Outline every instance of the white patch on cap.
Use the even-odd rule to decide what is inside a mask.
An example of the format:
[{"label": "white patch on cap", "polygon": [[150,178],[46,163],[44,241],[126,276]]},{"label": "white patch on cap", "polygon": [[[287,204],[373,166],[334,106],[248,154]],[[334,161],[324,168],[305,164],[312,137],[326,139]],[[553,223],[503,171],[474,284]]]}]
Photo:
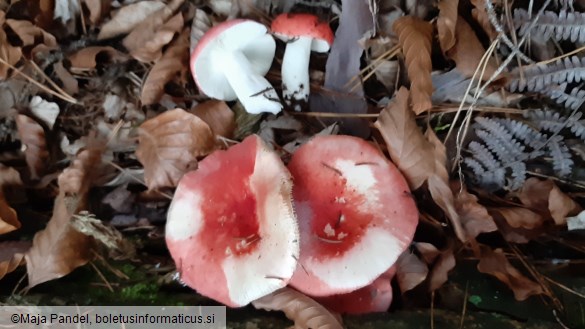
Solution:
[{"label": "white patch on cap", "polygon": [[[230,298],[235,304],[243,306],[253,301],[287,285],[296,267],[299,254],[299,237],[298,228],[292,205],[291,194],[292,185],[288,177],[288,173],[279,158],[260,144],[261,149],[257,154],[254,172],[250,179],[250,185],[254,195],[266,195],[266,200],[260,204],[257,203],[259,220],[259,234],[261,238],[256,244],[254,252],[240,257],[236,256],[226,258],[222,265],[226,278]],[[268,186],[267,190],[262,191],[256,187],[261,186]]]},{"label": "white patch on cap", "polygon": [[391,267],[395,262],[404,249],[402,242],[385,230],[381,228],[369,227],[360,242],[351,249],[342,255],[321,261],[314,258],[308,258],[304,264],[305,269],[310,272],[330,287],[336,290],[349,292],[367,285]]},{"label": "white patch on cap", "polygon": [[354,161],[344,160],[340,159],[335,162],[335,168],[339,170],[347,181],[347,185],[352,188],[355,188],[357,192],[363,195],[366,195],[372,192],[372,188],[376,185],[377,181],[374,176],[374,174],[370,165],[358,165],[356,166]]},{"label": "white patch on cap", "polygon": [[332,237],[336,235],[335,231],[328,222],[324,229],[324,233],[329,237]]},{"label": "white patch on cap", "polygon": [[199,232],[202,226],[203,219],[203,215],[201,212],[201,206],[202,202],[200,193],[184,190],[180,185],[175,193],[175,197],[172,202],[168,211],[165,232],[166,237],[176,241],[183,240],[195,235]]}]

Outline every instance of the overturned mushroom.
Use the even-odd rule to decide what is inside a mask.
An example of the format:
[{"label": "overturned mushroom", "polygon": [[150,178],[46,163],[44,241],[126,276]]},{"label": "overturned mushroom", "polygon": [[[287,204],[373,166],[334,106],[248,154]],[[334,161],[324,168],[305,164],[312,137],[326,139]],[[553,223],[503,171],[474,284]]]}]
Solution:
[{"label": "overturned mushroom", "polygon": [[282,110],[282,105],[275,90],[269,82],[263,77],[269,70],[275,53],[275,42],[271,35],[267,33],[267,29],[264,25],[250,20],[240,19],[233,19],[220,24],[207,31],[195,48],[191,57],[190,66],[195,81],[200,91],[210,97],[227,101],[239,100],[248,113],[256,113],[267,112],[275,114]]},{"label": "overturned mushroom", "polygon": [[293,192],[301,237],[301,250],[298,267],[291,281],[291,286],[311,296],[324,296],[347,293],[363,287],[371,283],[394,264],[398,257],[411,243],[418,220],[418,212],[407,183],[397,168],[384,157],[378,150],[362,139],[349,136],[318,136],[298,149],[293,155],[288,167],[295,180]]},{"label": "overturned mushroom", "polygon": [[239,307],[287,285],[294,271],[299,253],[298,225],[293,211],[291,190],[292,184],[289,172],[275,153],[268,149],[258,136],[250,136],[241,143],[226,150],[213,153],[199,163],[199,169],[186,174],[179,183],[169,210],[166,228],[166,240],[168,248],[184,283],[204,295],[231,307]]}]

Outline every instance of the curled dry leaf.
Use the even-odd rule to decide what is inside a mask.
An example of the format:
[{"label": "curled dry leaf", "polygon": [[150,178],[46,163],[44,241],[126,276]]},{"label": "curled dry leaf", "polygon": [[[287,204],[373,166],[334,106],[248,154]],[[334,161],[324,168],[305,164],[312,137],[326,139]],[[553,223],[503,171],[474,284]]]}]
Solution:
[{"label": "curled dry leaf", "polygon": [[416,255],[407,250],[398,258],[396,275],[399,287],[401,292],[404,293],[414,288],[426,280],[429,271],[427,264],[419,259]]},{"label": "curled dry leaf", "polygon": [[471,2],[475,8],[472,11],[472,15],[482,28],[486,34],[487,34],[491,41],[495,40],[498,34],[495,29],[491,23],[489,19],[489,15],[488,15],[484,0],[471,0]]},{"label": "curled dry leaf", "polygon": [[448,273],[456,266],[456,262],[452,248],[448,248],[441,253],[432,268],[429,278],[429,287],[430,291],[434,291],[441,287],[448,279]]},{"label": "curled dry leaf", "polygon": [[141,1],[139,2],[133,3],[123,7],[116,11],[111,20],[110,20],[103,25],[98,35],[98,40],[108,39],[123,34],[131,32],[136,27],[147,19],[152,14],[166,7],[162,1]]},{"label": "curled dry leaf", "polygon": [[184,24],[183,16],[180,12],[173,16],[174,13],[185,0],[172,0],[168,5],[163,8],[158,10],[150,15],[133,29],[133,31],[123,40],[123,44],[130,53],[133,58],[143,62],[151,62],[159,59],[162,55],[162,48],[172,40],[175,34],[180,32],[183,28]]},{"label": "curled dry leaf", "polygon": [[34,238],[32,247],[26,254],[27,270],[29,281],[29,287],[33,287],[41,283],[67,275],[74,269],[87,263],[91,256],[90,250],[93,243],[91,238],[74,229],[71,223],[73,216],[78,213],[86,207],[88,192],[94,177],[99,173],[97,169],[101,162],[102,151],[99,147],[81,151],[71,165],[59,175],[58,182],[60,191],[55,201],[52,217],[44,230],[37,233]]},{"label": "curled dry leaf", "polygon": [[476,238],[479,234],[497,231],[497,226],[485,207],[478,203],[478,198],[474,195],[468,192],[466,188],[461,186],[458,181],[451,182],[451,189],[455,196],[455,207],[467,236],[471,238]]},{"label": "curled dry leaf", "polygon": [[[480,64],[485,52],[486,51],[473,30],[465,20],[461,17],[457,18],[456,33],[456,44],[447,52],[447,56],[455,62],[458,71],[462,73],[466,77],[472,77]],[[491,57],[490,57],[483,73],[482,80],[488,80],[496,71],[498,66]],[[481,69],[477,74],[482,74]]]},{"label": "curled dry leaf", "polygon": [[68,59],[70,60],[72,69],[93,69],[98,65],[97,58],[104,58],[101,56],[106,56],[106,62],[122,62],[126,60],[126,56],[114,48],[109,46],[93,46],[91,47],[84,48],[69,56]]},{"label": "curled dry leaf", "polygon": [[566,221],[565,217],[577,214],[581,211],[581,207],[574,201],[560,190],[552,180],[541,180],[534,177],[527,179],[523,186],[515,195],[519,198],[523,205],[539,211],[539,213],[550,213],[550,215],[557,225],[564,225]]},{"label": "curled dry leaf", "polygon": [[[0,235],[6,233],[13,231],[20,228],[21,224],[18,219],[16,211],[10,207],[5,198],[4,192],[4,188],[9,185],[20,185],[22,184],[19,173],[13,168],[3,166],[5,165],[0,164]],[[1,268],[0,273],[1,275]]]},{"label": "curled dry leaf", "polygon": [[[22,56],[22,52],[20,47],[16,47],[12,46],[9,42],[6,34],[4,30],[0,28],[0,58],[3,62],[0,65],[0,81],[8,78],[10,67],[9,65],[13,65],[17,64],[20,60]],[[2,11],[0,11],[0,25],[3,25],[5,22],[5,13]]]},{"label": "curled dry leaf", "polygon": [[178,76],[184,77],[188,74],[189,62],[189,50],[188,29],[184,29],[182,33],[170,44],[161,58],[155,63],[144,82],[141,94],[141,99],[142,105],[149,105],[157,103],[163,95],[165,85]]},{"label": "curled dry leaf", "polygon": [[410,98],[408,89],[402,87],[398,92],[394,100],[383,109],[374,125],[380,132],[387,146],[388,151],[393,162],[400,170],[407,180],[411,190],[416,190],[424,183],[433,171],[434,173],[435,161],[430,155],[433,151],[433,147],[425,138],[416,123],[414,114],[409,107]]},{"label": "curled dry leaf", "polygon": [[57,77],[61,82],[65,91],[70,95],[76,95],[79,91],[79,85],[77,80],[73,76],[63,65],[62,61],[58,61],[60,62],[55,63],[53,67],[54,67],[54,71]]},{"label": "curled dry leaf", "polygon": [[209,125],[212,131],[217,135],[232,139],[236,126],[234,113],[225,102],[217,100],[210,100],[205,102],[197,104],[197,105],[189,111],[196,115]]},{"label": "curled dry leaf", "polygon": [[27,46],[34,45],[38,43],[38,39],[42,38],[42,43],[49,47],[56,47],[57,43],[55,37],[32,23],[28,21],[24,20],[7,19],[6,23],[14,32],[19,38],[22,42],[22,46]]},{"label": "curled dry leaf", "polygon": [[442,0],[438,3],[439,13],[437,23],[438,36],[440,45],[443,52],[445,53],[455,45],[455,30],[457,22],[458,14],[458,8],[459,0]]},{"label": "curled dry leaf", "polygon": [[399,39],[405,59],[405,63],[411,84],[410,88],[412,96],[413,110],[417,115],[432,108],[431,97],[433,90],[431,75],[432,66],[431,57],[432,34],[433,28],[431,24],[418,18],[410,16],[404,16],[395,21],[393,28]]},{"label": "curled dry leaf", "polygon": [[111,4],[111,0],[83,0],[89,11],[89,20],[92,25],[97,25],[101,21],[103,17],[109,13],[110,8]]},{"label": "curled dry leaf", "polygon": [[414,245],[416,249],[417,249],[425,263],[429,265],[430,264],[434,263],[437,258],[441,253],[442,252],[433,245],[429,243],[423,242],[415,242]]},{"label": "curled dry leaf", "polygon": [[502,207],[500,208],[490,208],[490,211],[494,211],[499,213],[506,221],[512,228],[516,228],[533,229],[542,226],[545,220],[542,216],[535,212],[525,208],[519,207]]},{"label": "curled dry leaf", "polygon": [[140,127],[139,134],[139,144],[135,154],[145,169],[144,178],[147,186],[150,190],[164,187],[175,187],[184,173],[195,168],[197,161],[197,157],[205,155],[213,150],[215,143],[215,137],[209,126],[200,118],[181,109],[177,109],[163,113],[143,123]]},{"label": "curled dry leaf", "polygon": [[522,301],[533,295],[543,294],[543,290],[541,286],[535,282],[527,278],[514,267],[510,263],[503,253],[501,249],[493,250],[487,246],[483,245],[481,247],[481,252],[480,261],[477,267],[480,272],[492,275],[505,284],[513,291],[516,300]]},{"label": "curled dry leaf", "polygon": [[25,264],[25,254],[30,247],[31,243],[27,241],[4,241],[0,243],[0,280],[7,274],[15,270],[19,266]]},{"label": "curled dry leaf", "polygon": [[309,297],[295,290],[285,287],[252,302],[255,308],[259,309],[283,311],[288,318],[295,322],[295,328],[311,329],[344,329],[339,320],[324,307]]},{"label": "curled dry leaf", "polygon": [[42,127],[34,120],[27,116],[20,114],[16,115],[16,121],[19,138],[24,148],[25,157],[30,173],[32,179],[38,179],[43,173],[46,167],[49,158],[49,154],[45,138],[45,133]]},{"label": "curled dry leaf", "polygon": [[432,130],[427,130],[427,139],[422,133],[416,123],[414,114],[409,107],[409,94],[408,89],[402,87],[398,92],[395,98],[380,114],[374,125],[380,132],[386,144],[390,157],[406,178],[412,191],[418,188],[426,181],[428,181],[429,189],[435,202],[445,211],[452,224],[457,235],[461,241],[466,241],[465,234],[459,220],[459,216],[455,208],[453,196],[448,184],[448,173],[446,167],[446,150],[444,146],[438,139]]},{"label": "curled dry leaf", "polygon": [[511,226],[505,218],[497,211],[491,210],[493,209],[488,209],[488,211],[494,220],[498,227],[498,231],[506,241],[521,244],[528,243],[544,233],[546,230],[546,226],[542,225],[535,228],[529,229],[524,228],[520,227],[515,227]]}]

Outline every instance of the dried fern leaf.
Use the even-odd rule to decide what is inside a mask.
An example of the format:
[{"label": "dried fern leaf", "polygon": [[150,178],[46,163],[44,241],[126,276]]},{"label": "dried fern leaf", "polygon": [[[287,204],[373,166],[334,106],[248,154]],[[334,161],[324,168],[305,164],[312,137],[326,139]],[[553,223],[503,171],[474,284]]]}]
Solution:
[{"label": "dried fern leaf", "polygon": [[433,89],[431,74],[432,68],[431,56],[432,36],[433,28],[431,24],[419,18],[411,16],[404,16],[394,21],[393,28],[399,39],[399,43],[402,49],[409,78],[411,82],[411,97],[413,104],[413,110],[417,115],[428,110],[432,107],[431,97]]},{"label": "dried fern leaf", "polygon": [[544,93],[549,97],[557,103],[557,104],[561,105],[567,109],[576,110],[582,106],[585,101],[585,90],[582,90],[577,87],[571,89],[570,93],[568,94],[565,92],[567,83],[564,83],[560,85],[553,88],[550,88]]},{"label": "dried fern leaf", "polygon": [[552,158],[554,172],[560,177],[564,177],[569,175],[572,171],[574,163],[571,157],[571,154],[568,148],[564,142],[562,136],[556,135],[552,136],[547,144],[547,148]]},{"label": "dried fern leaf", "polygon": [[[585,42],[585,13],[575,12],[570,12],[562,10],[557,13],[553,11],[545,11],[530,31],[531,34],[538,34],[547,39],[552,38],[558,41],[569,40],[572,42]],[[514,24],[519,30],[519,35],[522,36],[526,34],[534,16],[524,9],[516,9],[513,16]]]},{"label": "dried fern leaf", "polygon": [[540,64],[536,64],[514,69],[511,73],[509,84],[510,90],[514,92],[521,91],[540,92],[549,88],[552,83],[558,84],[585,81],[585,57],[572,56],[547,65]]},{"label": "dried fern leaf", "polygon": [[257,309],[274,310],[283,311],[287,317],[295,322],[295,328],[304,329],[343,329],[342,325],[335,316],[324,307],[309,297],[295,290],[288,288],[283,288],[268,295],[251,302]]}]

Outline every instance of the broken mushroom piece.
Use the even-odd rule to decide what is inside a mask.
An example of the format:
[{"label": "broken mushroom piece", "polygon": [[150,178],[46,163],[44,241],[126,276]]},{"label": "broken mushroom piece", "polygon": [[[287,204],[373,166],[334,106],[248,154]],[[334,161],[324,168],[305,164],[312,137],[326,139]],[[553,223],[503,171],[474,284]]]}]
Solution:
[{"label": "broken mushroom piece", "polygon": [[[285,102],[289,105],[294,103],[308,102],[310,90],[309,67],[310,53],[313,51],[323,53],[329,51],[330,47],[333,42],[334,38],[333,32],[327,22],[321,21],[317,16],[309,14],[293,14],[285,13],[276,17],[271,26],[271,30],[274,35],[286,43],[286,47],[281,70],[283,85],[283,95]],[[295,110],[300,110],[300,106],[295,106]]]},{"label": "broken mushroom piece", "polygon": [[266,146],[259,137],[254,135],[225,151],[214,152],[201,161],[197,170],[187,173],[179,183],[168,212],[165,237],[168,248],[183,282],[201,294],[232,307],[240,307],[287,285],[295,269],[299,253],[298,225],[293,211],[292,198],[292,183],[290,175],[278,156]]},{"label": "broken mushroom piece", "polygon": [[299,148],[293,155],[288,167],[294,178],[293,196],[301,235],[301,242],[299,263],[290,284],[295,288],[311,296],[326,296],[351,292],[368,285],[393,265],[399,256],[411,243],[418,220],[418,211],[406,181],[397,168],[369,143],[357,137],[341,136],[318,136]]},{"label": "broken mushroom piece", "polygon": [[276,114],[282,110],[282,105],[274,88],[264,77],[270,68],[275,52],[275,42],[272,36],[267,33],[267,29],[264,25],[250,20],[240,19],[233,19],[220,24],[208,30],[198,43],[191,56],[190,65],[194,79],[200,91],[210,97],[226,101],[239,100],[248,113],[256,114],[266,112]]}]

